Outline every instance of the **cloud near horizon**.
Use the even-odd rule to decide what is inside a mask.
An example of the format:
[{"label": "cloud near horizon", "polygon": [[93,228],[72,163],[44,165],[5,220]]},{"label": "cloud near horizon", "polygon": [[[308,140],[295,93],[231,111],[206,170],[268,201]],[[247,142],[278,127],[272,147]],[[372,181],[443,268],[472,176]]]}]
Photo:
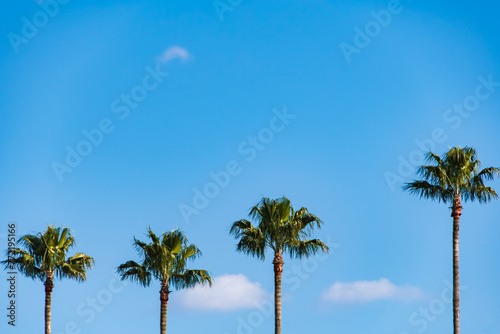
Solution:
[{"label": "cloud near horizon", "polygon": [[405,302],[409,302],[422,299],[424,295],[423,291],[418,287],[406,286],[397,286],[384,277],[379,280],[371,281],[359,281],[343,283],[344,282],[336,282],[322,294],[323,300],[336,303],[366,303],[378,300],[397,300]]},{"label": "cloud near horizon", "polygon": [[198,286],[192,289],[184,290],[179,293],[179,299],[184,307],[193,309],[206,310],[233,311],[231,310],[258,308],[265,301],[268,296],[268,292],[261,288],[260,283],[252,282],[243,274],[235,275],[223,275],[214,278],[212,287],[204,286]]},{"label": "cloud near horizon", "polygon": [[186,61],[190,59],[191,57],[190,53],[184,48],[177,46],[172,46],[168,48],[167,48],[158,59],[159,62],[164,63],[165,63],[177,58],[181,59],[182,61]]}]

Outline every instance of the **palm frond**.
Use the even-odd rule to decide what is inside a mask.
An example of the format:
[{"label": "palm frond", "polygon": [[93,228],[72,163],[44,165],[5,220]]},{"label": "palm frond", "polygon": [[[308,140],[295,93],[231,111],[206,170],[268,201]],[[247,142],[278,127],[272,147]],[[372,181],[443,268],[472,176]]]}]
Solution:
[{"label": "palm frond", "polygon": [[321,228],[324,223],[320,218],[313,214],[308,212],[309,211],[305,208],[301,208],[300,210],[296,211],[293,215],[291,219],[292,222],[298,224],[298,228],[301,230],[308,230],[308,233],[313,231],[314,227]]},{"label": "palm frond", "polygon": [[254,256],[261,260],[265,260],[265,248],[266,244],[264,238],[254,238],[247,236],[241,238],[236,247],[236,251]]},{"label": "palm frond", "polygon": [[420,166],[417,170],[417,174],[423,177],[423,179],[433,184],[438,184],[444,188],[445,188],[452,183],[447,173],[447,169],[440,166],[425,165],[427,166]]},{"label": "palm frond", "polygon": [[322,252],[329,253],[329,247],[325,243],[318,239],[314,239],[312,240],[297,240],[299,241],[289,243],[287,246],[288,249],[292,258],[299,258],[299,259],[304,257],[308,258],[308,257],[317,253],[321,251]]},{"label": "palm frond", "polygon": [[462,195],[464,201],[472,201],[476,200],[480,203],[486,203],[494,199],[498,199],[498,195],[493,188],[482,185],[476,185],[472,186],[468,189]]},{"label": "palm frond", "polygon": [[485,168],[475,175],[473,181],[476,182],[482,181],[482,182],[486,181],[490,181],[494,180],[495,175],[500,178],[500,169],[496,167],[487,167],[489,168]]},{"label": "palm frond", "polygon": [[253,228],[253,226],[251,222],[245,219],[243,219],[233,223],[228,233],[236,238],[237,238],[241,236],[241,232],[249,228]]},{"label": "palm frond", "polygon": [[202,284],[200,285],[205,285],[212,286],[212,278],[209,272],[205,270],[186,270],[181,273],[175,273],[170,277],[169,284],[170,285],[177,289],[181,289],[192,288],[197,285]]},{"label": "palm frond", "polygon": [[45,273],[41,271],[41,270],[37,264],[34,256],[28,252],[24,250],[17,248],[10,248],[6,253],[7,260],[1,261],[1,264],[3,264],[6,270],[11,269],[12,266],[22,273],[27,277],[33,279],[45,280]]},{"label": "palm frond", "polygon": [[128,261],[118,267],[116,271],[120,275],[122,280],[130,280],[136,282],[145,287],[150,285],[151,281],[152,275],[149,271],[146,266],[141,265],[134,261]]},{"label": "palm frond", "polygon": [[435,154],[431,151],[429,151],[425,156],[425,160],[430,163],[434,163],[438,165],[443,165],[443,161],[439,155]]},{"label": "palm frond", "polygon": [[65,262],[61,263],[56,270],[56,275],[60,278],[72,278],[77,280],[81,282],[86,280],[87,269],[88,270],[92,268],[95,262],[94,258],[82,253],[78,253],[73,256],[68,258]]},{"label": "palm frond", "polygon": [[419,196],[420,198],[424,198],[437,200],[441,202],[447,203],[451,203],[453,199],[453,190],[444,188],[440,185],[436,185],[432,184],[426,181],[419,181],[417,180],[410,183],[406,183],[403,187],[403,189],[408,191],[412,194]]}]

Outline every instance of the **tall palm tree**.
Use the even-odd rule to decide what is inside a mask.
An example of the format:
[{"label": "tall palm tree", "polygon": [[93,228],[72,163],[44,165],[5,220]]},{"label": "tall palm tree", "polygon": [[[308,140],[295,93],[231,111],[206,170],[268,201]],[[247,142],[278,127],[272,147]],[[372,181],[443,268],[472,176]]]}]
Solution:
[{"label": "tall palm tree", "polygon": [[187,260],[193,260],[202,255],[201,252],[194,244],[188,244],[188,240],[181,230],[175,230],[163,234],[161,238],[157,237],[150,228],[147,234],[151,242],[147,243],[141,241],[134,238],[133,244],[139,254],[142,258],[142,262],[128,261],[118,267],[117,271],[121,276],[122,280],[129,279],[136,282],[145,287],[149,286],[153,277],[161,282],[160,299],[161,303],[160,322],[160,334],[166,334],[166,326],[167,304],[171,292],[170,287],[177,289],[191,288],[198,284],[205,284],[212,285],[212,278],[207,270],[194,270],[186,269]]},{"label": "tall palm tree", "polygon": [[427,162],[433,164],[420,166],[417,172],[423,179],[404,184],[403,189],[421,197],[439,201],[451,205],[451,215],[453,219],[453,308],[454,334],[460,334],[459,309],[459,223],[462,207],[461,203],[476,200],[480,203],[485,203],[499,197],[493,188],[485,186],[484,181],[493,180],[495,175],[500,176],[499,168],[490,167],[480,170],[481,163],[477,158],[477,151],[471,147],[453,147],[441,157],[431,152],[426,155]]},{"label": "tall palm tree", "polygon": [[27,277],[34,279],[39,279],[44,282],[45,290],[45,334],[51,334],[51,299],[54,286],[54,278],[67,278],[74,279],[80,282],[85,281],[87,270],[92,268],[95,259],[83,253],[77,253],[73,256],[67,257],[68,250],[75,245],[75,240],[68,228],[64,227],[55,227],[51,224],[45,232],[34,235],[26,235],[20,238],[16,243],[24,249],[18,248],[12,248],[7,251],[7,255],[8,259],[1,262],[5,267],[11,269],[13,265],[20,272]]},{"label": "tall palm tree", "polygon": [[250,221],[244,219],[234,222],[230,230],[230,234],[239,239],[236,250],[251,255],[265,261],[265,248],[270,248],[273,253],[273,258],[275,289],[275,334],[281,334],[281,277],[283,269],[283,254],[288,253],[293,258],[299,258],[308,257],[320,251],[329,252],[328,246],[318,239],[308,239],[315,226],[320,228],[323,222],[305,208],[295,211],[288,198],[284,197],[274,200],[263,197],[259,203],[250,209],[249,217],[258,222],[258,226],[254,227]]}]

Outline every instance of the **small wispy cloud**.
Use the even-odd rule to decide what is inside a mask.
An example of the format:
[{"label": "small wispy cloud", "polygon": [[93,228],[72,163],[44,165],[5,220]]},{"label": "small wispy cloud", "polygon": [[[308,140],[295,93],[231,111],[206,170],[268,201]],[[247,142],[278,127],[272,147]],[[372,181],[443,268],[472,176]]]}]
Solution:
[{"label": "small wispy cloud", "polygon": [[256,308],[263,303],[268,295],[266,291],[262,289],[260,283],[250,281],[247,277],[242,274],[236,275],[223,275],[214,278],[212,287],[204,286],[198,286],[192,289],[184,290],[179,293],[179,298],[183,306],[191,309],[210,310],[233,311],[231,310]]},{"label": "small wispy cloud", "polygon": [[182,61],[186,61],[190,59],[191,57],[190,53],[184,48],[177,46],[172,46],[168,48],[167,48],[158,59],[159,62],[164,63],[168,62],[174,59],[181,59]]},{"label": "small wispy cloud", "polygon": [[338,303],[366,303],[378,300],[397,300],[407,302],[421,299],[425,296],[423,292],[419,287],[405,286],[398,286],[383,277],[379,280],[371,281],[359,281],[343,283],[344,282],[335,282],[330,288],[323,292],[322,296],[323,300]]}]

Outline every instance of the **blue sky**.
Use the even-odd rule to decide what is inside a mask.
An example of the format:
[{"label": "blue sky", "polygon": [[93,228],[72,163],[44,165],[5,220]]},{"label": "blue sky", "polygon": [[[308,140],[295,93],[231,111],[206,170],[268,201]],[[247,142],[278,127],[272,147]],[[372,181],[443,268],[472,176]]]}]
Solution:
[{"label": "blue sky", "polygon": [[[283,333],[334,331],[338,333],[433,334],[451,331],[451,303],[447,302],[451,277],[451,217],[445,205],[419,200],[401,191],[401,185],[414,177],[414,167],[422,163],[422,152],[431,148],[442,154],[449,146],[474,145],[485,166],[500,165],[500,112],[500,24],[496,2],[434,1],[212,1],[78,1],[41,2],[25,0],[6,5],[0,16],[0,134],[0,184],[1,248],[6,248],[7,223],[16,222],[18,236],[43,230],[50,224],[69,226],[78,240],[77,249],[97,258],[87,282],[57,281],[53,296],[53,333],[157,332],[159,320],[159,287],[122,286],[113,276],[114,267],[136,256],[131,245],[133,237],[143,238],[148,226],[158,233],[180,227],[204,253],[192,266],[210,270],[217,282],[211,292],[202,289],[171,293],[168,314],[168,331],[194,333],[269,333],[273,327],[273,317],[265,310],[273,287],[271,258],[262,261],[234,252],[235,242],[227,233],[232,222],[244,217],[261,196],[290,198],[295,207],[304,206],[324,220],[324,228],[314,234],[329,243],[333,253],[302,262],[285,258],[284,274]],[[467,204],[463,210],[461,230],[461,330],[484,334],[500,332],[499,259],[500,201],[487,205]],[[17,327],[10,327],[2,314],[1,333],[32,333],[43,327],[43,285],[18,276]],[[1,308],[7,307],[6,272],[0,282]]]}]

